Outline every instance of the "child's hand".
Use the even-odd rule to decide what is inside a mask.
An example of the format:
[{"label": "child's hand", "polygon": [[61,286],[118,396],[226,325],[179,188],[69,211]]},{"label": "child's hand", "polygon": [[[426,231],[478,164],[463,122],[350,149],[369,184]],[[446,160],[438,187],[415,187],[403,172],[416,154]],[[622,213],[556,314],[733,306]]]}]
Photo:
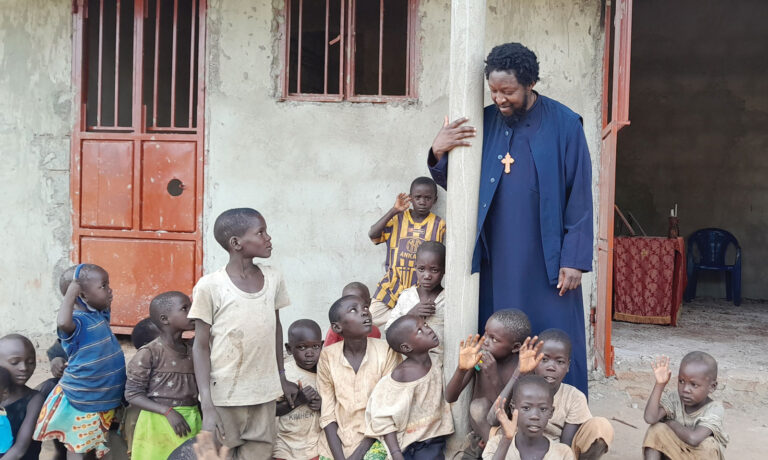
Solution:
[{"label": "child's hand", "polygon": [[191,429],[186,421],[183,416],[173,409],[171,409],[166,416],[166,418],[170,424],[177,436],[183,437],[190,433]]},{"label": "child's hand", "polygon": [[311,386],[301,388],[302,394],[307,401],[307,404],[310,409],[315,411],[319,411],[321,406],[321,398],[318,392]]},{"label": "child's hand", "polygon": [[436,311],[436,304],[432,300],[427,302],[421,302],[415,305],[408,313],[410,315],[422,317],[428,317],[434,315]]},{"label": "child's hand", "polygon": [[656,379],[656,383],[660,385],[666,385],[669,381],[671,377],[671,372],[669,368],[670,359],[666,356],[661,356],[656,359],[656,361],[651,363],[652,368]]},{"label": "child's hand", "polygon": [[300,389],[295,383],[288,381],[284,374],[281,374],[281,385],[285,398],[289,405],[292,409],[295,407],[296,399],[299,393]]},{"label": "child's hand", "polygon": [[50,362],[50,367],[53,377],[60,379],[63,375],[65,368],[66,370],[67,363],[64,359],[60,357],[55,357]]},{"label": "child's hand", "polygon": [[411,201],[411,197],[405,193],[400,193],[397,197],[393,208],[399,212],[403,212],[409,209]]},{"label": "child's hand", "polygon": [[513,412],[511,420],[508,418],[504,409],[507,399],[503,398],[500,403],[498,397],[495,404],[496,408],[496,415],[501,425],[505,437],[509,440],[513,440],[517,431],[518,412],[516,408]]},{"label": "child's hand", "polygon": [[81,291],[81,286],[78,280],[72,280],[69,285],[68,287],[65,295],[70,295],[74,297],[78,297],[80,295]]},{"label": "child's hand", "polygon": [[500,381],[497,363],[493,355],[487,351],[483,351],[481,354],[481,360],[478,365],[480,367],[480,371],[483,375],[483,379],[480,381],[481,385],[487,385],[486,388],[491,389],[498,394],[500,391]]},{"label": "child's hand", "polygon": [[196,441],[193,445],[194,450],[198,460],[225,460],[228,456],[229,450],[226,446],[222,446],[217,453],[213,434],[209,431],[200,431],[196,437]]},{"label": "child's hand", "polygon": [[536,368],[543,358],[543,354],[539,353],[545,341],[538,341],[538,336],[534,336],[533,338],[529,337],[526,338],[520,350],[519,355],[518,367],[520,374],[526,374],[532,372]]},{"label": "child's hand", "polygon": [[466,342],[462,340],[460,343],[459,364],[458,365],[460,370],[467,371],[471,370],[480,360],[482,356],[480,349],[482,345],[482,341],[480,335],[477,334],[473,336],[471,335],[467,338]]}]

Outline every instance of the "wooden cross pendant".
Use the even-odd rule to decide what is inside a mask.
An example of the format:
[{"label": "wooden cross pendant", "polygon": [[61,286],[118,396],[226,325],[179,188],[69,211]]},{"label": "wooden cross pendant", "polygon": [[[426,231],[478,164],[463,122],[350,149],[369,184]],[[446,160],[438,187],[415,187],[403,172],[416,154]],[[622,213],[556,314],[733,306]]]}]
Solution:
[{"label": "wooden cross pendant", "polygon": [[505,174],[509,174],[511,170],[511,165],[515,162],[514,158],[511,157],[509,151],[501,161],[501,163],[504,164],[505,168],[504,170]]}]

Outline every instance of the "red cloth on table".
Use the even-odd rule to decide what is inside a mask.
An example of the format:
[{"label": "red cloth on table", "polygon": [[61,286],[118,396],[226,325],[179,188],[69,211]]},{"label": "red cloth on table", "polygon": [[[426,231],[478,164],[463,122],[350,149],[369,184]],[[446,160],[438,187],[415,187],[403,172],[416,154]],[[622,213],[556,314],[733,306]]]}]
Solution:
[{"label": "red cloth on table", "polygon": [[[337,334],[331,329],[329,327],[323,346],[328,346],[334,343],[338,342],[343,341],[343,337],[341,335]],[[369,333],[368,337],[375,338],[381,338],[381,332],[376,326],[372,326],[371,334]]]},{"label": "red cloth on table", "polygon": [[614,320],[639,323],[676,325],[687,280],[683,238],[643,237],[616,237],[614,247]]}]

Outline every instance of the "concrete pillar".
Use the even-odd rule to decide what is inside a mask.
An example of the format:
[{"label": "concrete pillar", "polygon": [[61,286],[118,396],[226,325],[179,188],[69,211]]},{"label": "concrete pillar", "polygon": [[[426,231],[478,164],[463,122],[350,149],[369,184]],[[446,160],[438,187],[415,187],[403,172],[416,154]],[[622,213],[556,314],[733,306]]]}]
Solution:
[{"label": "concrete pillar", "polygon": [[[448,154],[449,164],[446,217],[447,223],[446,298],[445,367],[446,381],[450,378],[457,366],[459,341],[477,330],[479,280],[478,275],[471,275],[471,262],[476,234],[478,195],[481,169],[484,77],[483,73],[486,0],[452,0],[451,20],[449,94],[449,116],[451,120],[463,117],[469,118],[469,123],[478,129],[477,137],[472,141],[472,147],[458,147]],[[452,439],[448,449],[456,449],[468,431],[468,406],[471,393],[467,390],[452,408],[457,433]]]}]

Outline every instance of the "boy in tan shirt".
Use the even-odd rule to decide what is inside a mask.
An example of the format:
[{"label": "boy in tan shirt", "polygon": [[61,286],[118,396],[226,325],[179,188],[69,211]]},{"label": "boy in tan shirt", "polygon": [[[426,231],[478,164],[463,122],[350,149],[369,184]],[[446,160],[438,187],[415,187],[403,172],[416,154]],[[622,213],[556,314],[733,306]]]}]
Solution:
[{"label": "boy in tan shirt", "polygon": [[253,263],[252,258],[270,258],[272,246],[264,218],[255,210],[247,208],[225,210],[216,220],[213,233],[218,243],[229,252],[229,262],[224,268],[202,277],[193,289],[193,302],[188,317],[196,319],[193,352],[194,369],[200,396],[204,431],[216,431],[220,442],[230,448],[232,458],[254,459],[271,458],[276,432],[275,415],[276,398],[284,394],[292,407],[299,387],[286,379],[281,346],[283,336],[279,310],[290,303],[282,276],[278,271],[269,266]]},{"label": "boy in tan shirt", "polygon": [[315,460],[318,456],[318,442],[322,432],[319,424],[321,399],[316,390],[316,379],[317,365],[323,345],[321,329],[317,323],[308,319],[301,319],[292,323],[288,330],[288,341],[285,345],[286,351],[294,358],[285,363],[286,377],[291,381],[297,383],[301,389],[292,409],[285,398],[278,399],[277,414],[278,431],[273,453],[274,460]]},{"label": "boy in tan shirt", "polygon": [[365,412],[370,394],[380,379],[391,372],[400,361],[400,355],[389,348],[384,341],[367,337],[371,330],[372,322],[368,306],[363,299],[356,296],[345,296],[333,303],[329,311],[329,318],[333,331],[343,336],[344,340],[324,348],[318,363],[317,379],[318,391],[322,400],[320,424],[326,435],[320,437],[319,450],[321,458],[361,460],[369,452],[368,458],[374,457],[373,452],[381,453],[384,449],[378,441],[365,435]]},{"label": "boy in tan shirt", "polygon": [[388,375],[381,379],[372,392],[366,412],[366,436],[384,439],[389,455],[395,460],[432,460],[443,459],[446,439],[454,430],[450,406],[444,399],[442,367],[432,362],[429,351],[439,345],[439,338],[421,317],[407,315],[394,320],[387,331],[387,341],[392,349],[407,357]]}]

